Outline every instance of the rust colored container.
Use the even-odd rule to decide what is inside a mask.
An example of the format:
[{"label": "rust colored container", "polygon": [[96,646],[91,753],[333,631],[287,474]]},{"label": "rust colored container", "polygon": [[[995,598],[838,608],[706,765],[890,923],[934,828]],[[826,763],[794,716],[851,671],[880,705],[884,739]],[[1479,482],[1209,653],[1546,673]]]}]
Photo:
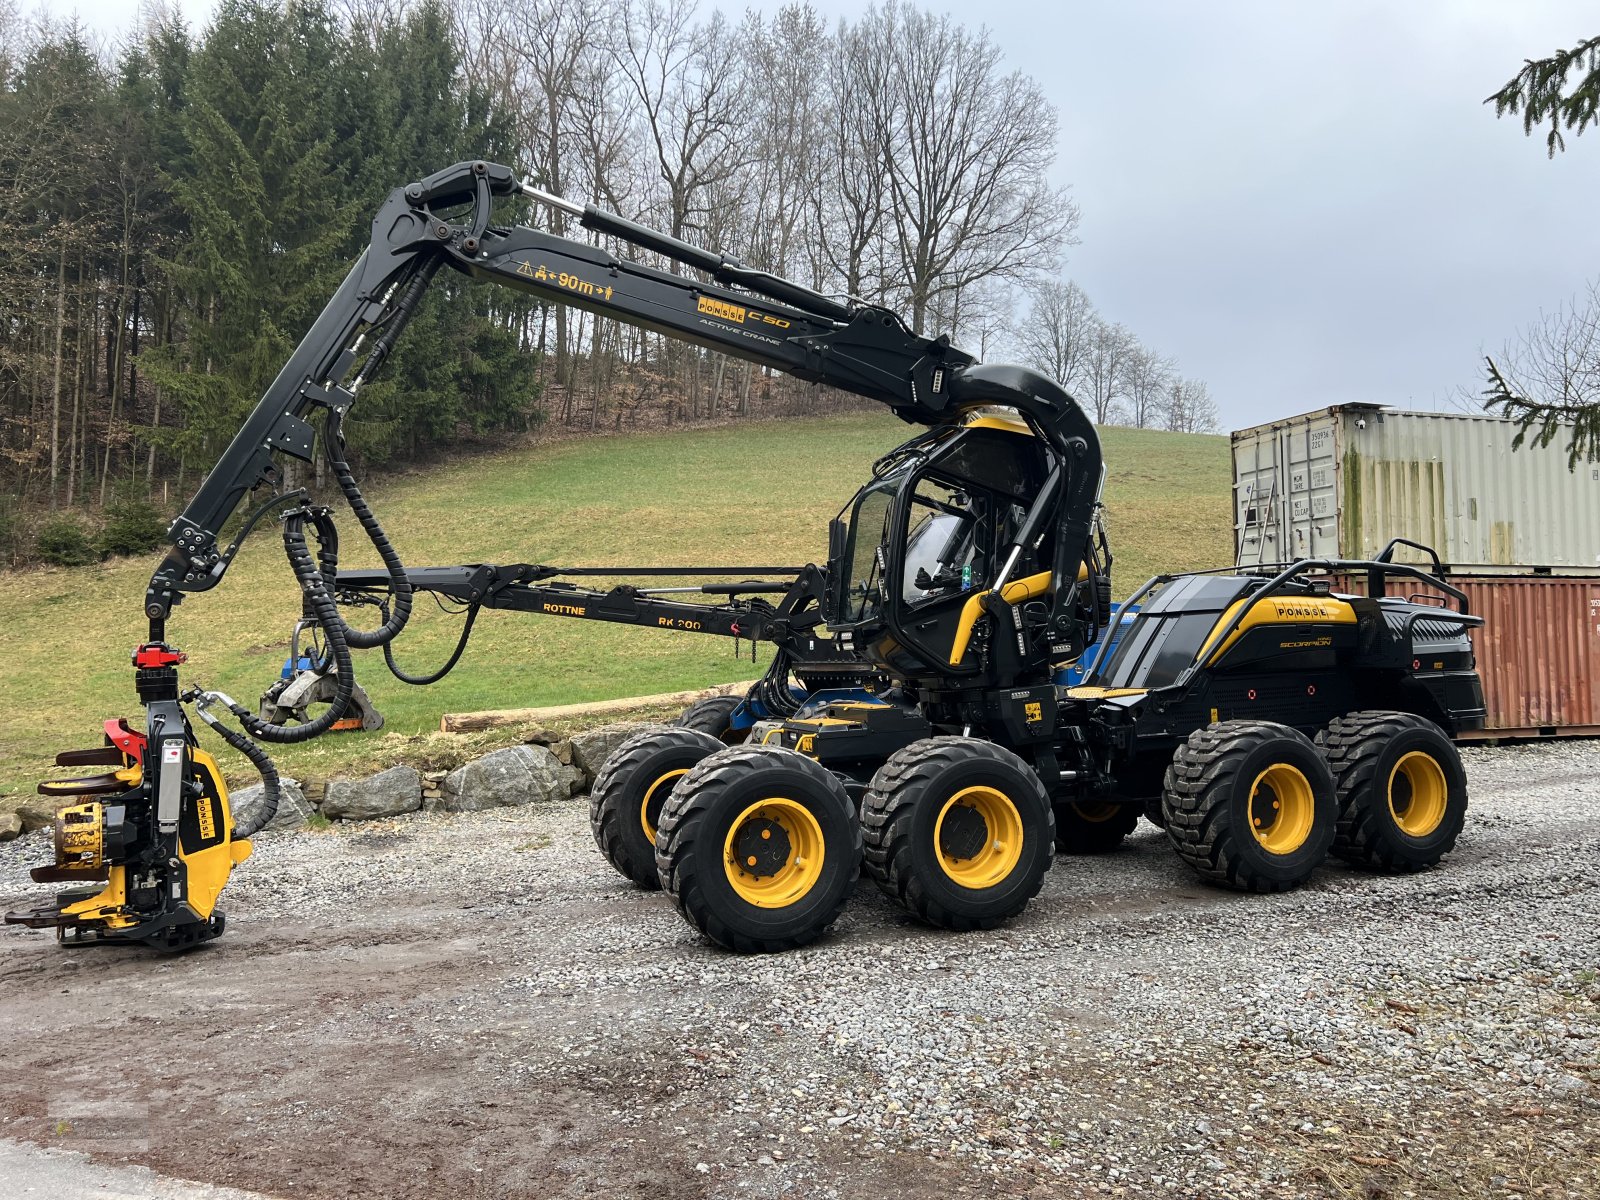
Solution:
[{"label": "rust colored container", "polygon": [[1488,711],[1485,728],[1477,737],[1514,736],[1600,736],[1600,578],[1522,577],[1453,577],[1450,581],[1468,595],[1471,611],[1486,621],[1473,638]]},{"label": "rust colored container", "polygon": [[[1487,711],[1484,730],[1463,735],[1467,738],[1566,736],[1600,736],[1600,577],[1502,576],[1450,575],[1449,582],[1467,595],[1471,613],[1484,618],[1484,625],[1472,634],[1478,669],[1483,682]],[[1364,594],[1364,577],[1335,577],[1335,590]],[[1442,594],[1431,588],[1416,588],[1417,599],[1439,599]],[[1391,594],[1401,594],[1402,586],[1394,581]]]}]

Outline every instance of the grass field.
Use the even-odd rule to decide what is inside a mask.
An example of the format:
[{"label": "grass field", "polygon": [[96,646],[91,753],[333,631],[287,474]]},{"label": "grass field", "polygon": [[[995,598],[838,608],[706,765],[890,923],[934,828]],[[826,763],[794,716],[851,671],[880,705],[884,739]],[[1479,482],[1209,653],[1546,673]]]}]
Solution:
[{"label": "grass field", "polygon": [[[566,442],[471,458],[429,471],[387,478],[369,497],[407,563],[539,562],[563,565],[758,564],[817,562],[826,554],[826,524],[866,477],[873,459],[912,434],[911,428],[886,415],[866,414]],[[288,773],[306,777],[377,763],[452,756],[433,732],[443,712],[549,705],[677,690],[756,676],[762,666],[736,660],[725,639],[486,610],[458,670],[431,688],[410,688],[388,675],[377,650],[358,654],[358,675],[389,722],[380,735],[347,734],[273,752]],[[158,555],[77,569],[40,569],[0,574],[0,615],[9,645],[7,700],[0,709],[0,795],[29,790],[59,749],[98,744],[100,720],[114,714],[137,715],[128,653],[145,634],[139,601]],[[1228,449],[1223,437],[1106,430],[1107,504],[1119,595],[1157,571],[1220,565],[1231,558]],[[270,528],[250,541],[218,590],[188,598],[169,623],[169,639],[190,654],[184,678],[224,690],[250,706],[281,668],[300,601],[276,535]],[[459,622],[420,597],[415,617],[396,650],[402,666],[414,673],[435,668],[453,646]],[[343,513],[343,566],[375,562],[352,518]]]}]

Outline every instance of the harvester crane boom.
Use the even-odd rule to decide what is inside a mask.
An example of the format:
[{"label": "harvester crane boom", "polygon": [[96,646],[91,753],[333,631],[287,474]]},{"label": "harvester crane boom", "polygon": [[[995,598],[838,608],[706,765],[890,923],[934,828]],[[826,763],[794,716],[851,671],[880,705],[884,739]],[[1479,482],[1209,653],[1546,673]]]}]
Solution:
[{"label": "harvester crane boom", "polygon": [[[1019,410],[1071,468],[1060,503],[1054,566],[1057,577],[1069,582],[1056,593],[1056,633],[1069,634],[1072,589],[1088,538],[1102,466],[1093,424],[1067,393],[1041,376],[1018,368],[982,366],[944,337],[919,336],[890,310],[839,300],[588,205],[581,206],[519,182],[508,166],[466,161],[391,193],[374,219],[370,243],[168,534],[174,547],[152,577],[146,599],[146,617],[162,622],[185,593],[213,588],[222,578],[236,548],[220,549],[220,529],[254,487],[277,480],[274,451],[310,462],[316,437],[307,419],[323,408],[337,425],[383,362],[440,266],[619,320],[884,403],[908,423],[947,424],[975,406],[1006,405]],[[559,207],[596,232],[626,241],[712,276],[716,284],[635,263],[593,245],[526,227],[492,227],[489,214],[494,201],[518,196]],[[366,339],[376,339],[362,360]]]}]

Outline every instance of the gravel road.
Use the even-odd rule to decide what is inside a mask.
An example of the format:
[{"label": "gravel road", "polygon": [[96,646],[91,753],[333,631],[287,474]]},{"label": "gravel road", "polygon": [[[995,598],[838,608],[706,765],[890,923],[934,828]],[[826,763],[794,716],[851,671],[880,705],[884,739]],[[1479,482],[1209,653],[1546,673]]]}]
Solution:
[{"label": "gravel road", "polygon": [[[581,804],[393,820],[263,837],[225,896],[231,928],[219,943],[176,959],[133,950],[60,950],[45,935],[8,928],[0,938],[0,1137],[87,1151],[98,1160],[287,1197],[1127,1196],[1132,1197],[1594,1197],[1600,1194],[1600,782],[1600,742],[1467,750],[1473,804],[1461,846],[1440,870],[1408,878],[1373,877],[1331,865],[1298,893],[1247,897],[1201,887],[1150,826],[1106,859],[1058,859],[1037,902],[1007,929],[962,937],[917,927],[865,885],[826,941],[788,956],[739,959],[702,944],[661,895],[635,891],[598,858]],[[0,907],[34,899],[25,871],[48,853],[42,834],[0,847]]]}]

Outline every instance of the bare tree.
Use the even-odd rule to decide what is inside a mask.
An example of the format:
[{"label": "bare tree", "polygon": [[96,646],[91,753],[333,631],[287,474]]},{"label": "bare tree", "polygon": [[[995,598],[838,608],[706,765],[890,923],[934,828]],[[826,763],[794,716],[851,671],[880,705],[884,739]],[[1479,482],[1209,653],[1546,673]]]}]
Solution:
[{"label": "bare tree", "polygon": [[1072,237],[1078,213],[1065,192],[1047,183],[1056,143],[1056,113],[1033,80],[1019,73],[1000,73],[1001,54],[985,31],[971,32],[949,19],[921,12],[905,0],[887,0],[882,10],[870,10],[858,27],[886,70],[886,84],[862,98],[870,108],[861,116],[873,122],[888,188],[888,226],[912,326],[921,332],[931,307],[940,296],[987,279],[1018,281],[1052,260]]},{"label": "bare tree", "polygon": [[1161,426],[1170,397],[1170,389],[1176,373],[1176,365],[1172,359],[1157,353],[1137,342],[1127,359],[1125,379],[1126,383],[1127,415],[1132,425],[1141,429]]},{"label": "bare tree", "polygon": [[1028,289],[1031,301],[1027,316],[1015,335],[1015,352],[1027,363],[1054,379],[1070,391],[1083,386],[1086,365],[1100,318],[1086,293],[1074,281],[1042,280]]},{"label": "bare tree", "polygon": [[1488,358],[1489,387],[1484,395],[1484,405],[1520,422],[1517,444],[1530,437],[1535,445],[1546,446],[1560,437],[1567,439],[1570,466],[1582,460],[1600,461],[1600,280],[1590,282],[1586,294],[1541,317],[1506,344],[1499,359]]},{"label": "bare tree", "polygon": [[636,93],[654,166],[664,189],[665,214],[672,236],[703,230],[712,213],[709,193],[726,184],[748,161],[750,141],[745,137],[741,106],[748,99],[739,92],[738,46],[719,10],[704,24],[695,26],[693,0],[640,0],[624,5],[612,49],[614,59]]},{"label": "bare tree", "polygon": [[824,129],[824,167],[812,192],[813,216],[821,252],[818,266],[839,280],[846,295],[881,300],[881,264],[886,217],[884,180],[878,126],[871,116],[891,111],[889,74],[881,50],[865,27],[841,23],[822,65],[821,89],[825,103],[821,119]]},{"label": "bare tree", "polygon": [[1196,379],[1180,378],[1171,381],[1165,415],[1167,429],[1176,432],[1213,432],[1219,428],[1219,414],[1205,383]]},{"label": "bare tree", "polygon": [[1084,382],[1092,403],[1096,423],[1103,425],[1117,422],[1122,415],[1120,402],[1127,393],[1130,362],[1139,347],[1137,340],[1125,326],[1097,319],[1084,366]]}]

